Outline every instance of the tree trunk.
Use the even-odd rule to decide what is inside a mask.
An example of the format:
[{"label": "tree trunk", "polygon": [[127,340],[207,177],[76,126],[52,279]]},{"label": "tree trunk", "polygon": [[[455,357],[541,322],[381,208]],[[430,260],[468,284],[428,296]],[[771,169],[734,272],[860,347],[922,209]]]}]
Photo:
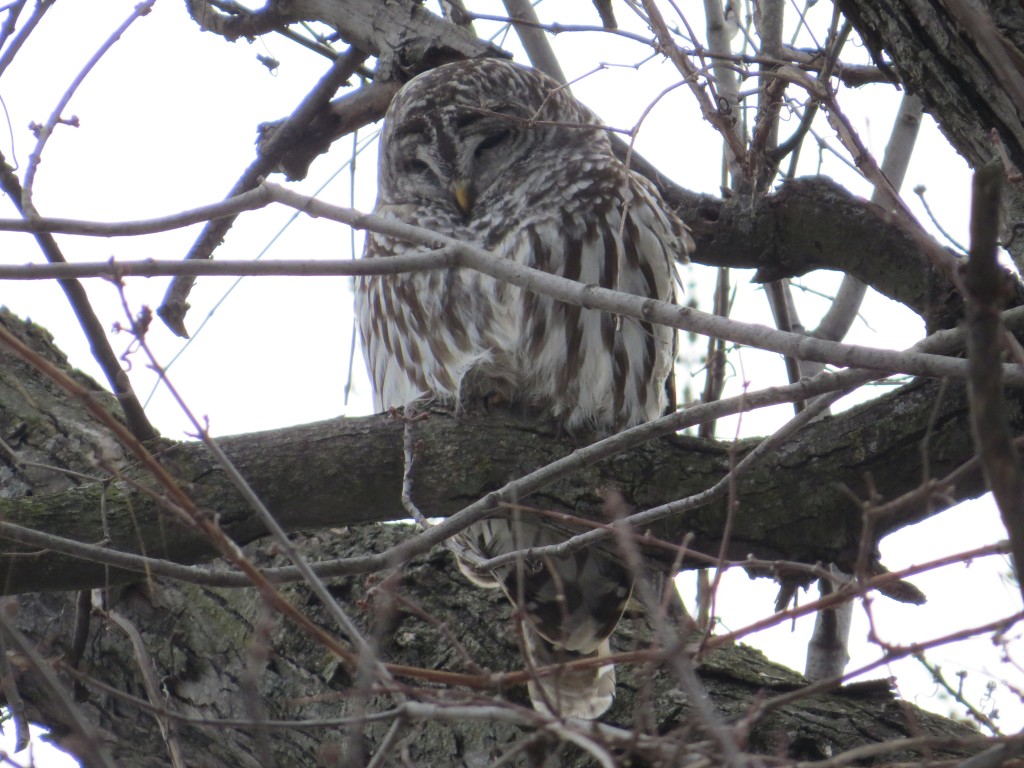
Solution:
[{"label": "tree trunk", "polygon": [[[311,765],[361,765],[380,749],[395,718],[386,716],[346,730],[343,719],[392,709],[395,701],[382,695],[363,696],[342,664],[267,608],[253,590],[207,589],[155,580],[106,591],[107,605],[140,632],[161,688],[160,711],[174,713],[169,727],[189,766],[223,768]],[[817,760],[867,742],[928,735],[951,739],[971,736],[971,729],[896,700],[884,681],[774,705],[774,698],[798,690],[807,681],[743,645],[730,645],[701,654],[696,667],[715,712],[749,752],[801,760]],[[331,582],[330,589],[387,661],[426,669],[459,672],[509,670],[519,655],[507,601],[497,592],[475,589],[460,575],[448,552],[435,551],[396,571],[371,577],[347,577]],[[167,766],[167,750],[154,716],[128,697],[147,698],[138,674],[139,662],[123,630],[97,614],[92,618],[79,670],[78,707],[122,766]],[[495,693],[456,688],[427,690],[404,678],[396,682],[413,686],[419,701],[436,702],[436,711],[400,718],[399,737],[384,765],[400,765],[403,749],[413,765],[483,765],[532,732],[526,686],[512,686],[502,694],[524,723],[444,718],[444,707],[458,704],[489,705]],[[708,749],[709,736],[668,664],[620,664],[616,703],[602,721],[609,726],[663,736],[656,750],[638,747],[635,757],[651,761],[675,749],[679,761]],[[7,613],[68,681],[65,664],[75,627],[75,597],[63,593],[19,597],[19,609]],[[411,534],[404,525],[368,525],[297,537],[310,560],[383,551]],[[58,740],[71,732],[53,694],[35,673],[25,668],[17,683],[33,720],[50,726]],[[616,652],[648,649],[652,632],[642,613],[633,612],[614,635]],[[589,755],[541,739],[512,765],[535,766],[549,750],[560,750],[560,766],[592,765]],[[285,586],[287,599],[331,632],[337,630],[306,586]],[[267,723],[289,721],[262,729],[217,722],[247,720],[261,715]],[[920,759],[921,754],[903,749],[886,756],[893,761]],[[768,712],[746,733],[743,717],[766,708]],[[255,557],[264,565],[276,560],[265,555]],[[12,661],[19,670],[27,663],[20,656]],[[957,756],[938,750],[934,758]]]}]

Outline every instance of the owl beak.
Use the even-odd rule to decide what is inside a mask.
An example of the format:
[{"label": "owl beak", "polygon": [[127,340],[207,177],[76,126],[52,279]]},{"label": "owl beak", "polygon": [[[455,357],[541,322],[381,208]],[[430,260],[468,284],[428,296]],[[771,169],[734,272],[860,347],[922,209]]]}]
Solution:
[{"label": "owl beak", "polygon": [[456,202],[461,211],[466,215],[470,213],[474,202],[472,189],[470,183],[462,180],[455,180],[452,184],[452,192]]}]

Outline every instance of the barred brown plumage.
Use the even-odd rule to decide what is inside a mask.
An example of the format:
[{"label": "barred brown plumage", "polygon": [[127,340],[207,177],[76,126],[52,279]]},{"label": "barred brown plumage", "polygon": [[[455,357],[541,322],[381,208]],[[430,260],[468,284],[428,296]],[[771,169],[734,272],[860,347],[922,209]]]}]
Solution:
[{"label": "barred brown plumage", "polygon": [[[381,141],[376,211],[484,247],[505,258],[573,280],[667,301],[674,300],[674,261],[684,261],[693,244],[685,227],[666,207],[651,183],[615,159],[607,134],[593,115],[549,77],[506,61],[487,59],[448,64],[416,77],[401,89],[388,111]],[[468,270],[449,270],[361,278],[357,281],[356,308],[376,405],[381,410],[432,397],[457,404],[471,398],[496,397],[555,420],[575,435],[605,435],[660,416],[665,406],[665,383],[674,360],[675,330],[565,304]],[[546,559],[539,568],[510,567],[484,575],[462,567],[476,584],[500,587],[524,609],[528,651],[538,665],[609,652],[608,638],[622,614],[632,584],[627,571],[599,550],[587,550],[564,558]],[[568,715],[596,718],[612,703],[615,675],[610,665],[544,678],[530,689],[535,706]],[[468,528],[460,538],[483,557],[564,540],[568,533],[543,521],[494,518]],[[419,247],[370,232],[363,257],[372,258],[415,252]]]}]

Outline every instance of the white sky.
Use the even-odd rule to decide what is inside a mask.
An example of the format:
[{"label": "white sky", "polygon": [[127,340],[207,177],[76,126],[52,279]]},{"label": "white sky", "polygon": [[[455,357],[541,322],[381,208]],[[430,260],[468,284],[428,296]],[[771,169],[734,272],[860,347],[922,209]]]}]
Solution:
[{"label": "white sky", "polygon": [[[179,2],[159,0],[151,14],[134,25],[93,72],[64,113],[80,117],[81,128],[59,127],[45,149],[33,199],[42,215],[114,221],[163,215],[221,199],[253,157],[255,127],[289,114],[327,67],[327,62],[280,38],[231,44],[198,30]],[[351,296],[348,279],[250,278],[241,282],[171,368],[169,376],[196,414],[208,417],[214,434],[245,432],[370,411],[368,387],[357,351],[353,397],[347,407],[342,401],[351,344]],[[27,124],[44,121],[78,70],[135,5],[133,0],[110,0],[104,3],[57,3],[0,82],[12,138],[0,137],[0,151],[24,166],[35,143]],[[929,605],[915,609],[878,597],[872,604],[881,633],[891,642],[922,640],[1009,614],[1019,605],[1019,593],[1002,579],[1007,563],[991,559],[913,578],[929,597]],[[684,186],[715,195],[720,181],[721,145],[684,87],[664,96],[641,129],[636,148]],[[292,217],[291,210],[270,209],[242,216],[217,252],[217,258],[314,258],[347,258],[361,249],[361,238],[336,224],[299,218],[267,247]],[[930,120],[926,120],[903,190],[910,207],[925,221],[913,187],[927,186],[930,204],[946,229],[966,242],[970,175]],[[991,503],[969,504],[883,541],[883,562],[892,570],[996,540],[1004,536]],[[574,84],[574,92],[614,127],[631,127],[655,96],[679,78],[668,64],[652,61],[639,70],[612,66]],[[74,363],[103,380],[57,284],[0,281],[0,302],[47,327]],[[57,236],[68,260],[182,258],[200,229],[118,240]],[[341,140],[328,156],[320,158],[300,190],[311,193],[337,174],[320,194],[332,202],[369,210],[375,197],[373,148],[358,157],[354,201],[349,194],[350,139]],[[562,34],[552,40],[571,80],[602,62],[631,65],[643,61],[649,53],[634,42],[590,34]],[[917,341],[924,329],[910,312],[874,295],[848,341],[901,349]],[[935,650],[928,655],[953,678],[954,669],[967,669],[968,699],[980,704],[987,680],[1014,673],[986,639]],[[871,87],[839,94],[865,144],[881,158],[899,99],[889,88]],[[770,612],[775,586],[730,574],[718,606],[725,626],[734,630]],[[749,639],[776,660],[800,670],[812,622],[808,619]],[[755,389],[784,381],[784,369],[779,356],[748,349],[734,356],[733,392],[746,380]],[[948,712],[918,663],[906,660],[868,676],[897,675],[903,695],[922,706]],[[233,280],[204,277],[193,290],[188,325],[194,332],[224,297]],[[164,392],[155,394],[147,412],[167,437],[185,439],[188,424]],[[737,272],[737,320],[771,322],[762,293]],[[0,262],[16,264],[42,259],[28,235],[0,233]],[[125,294],[133,310],[160,305],[168,280],[132,279]],[[105,326],[124,321],[115,289],[92,279],[87,287]],[[878,648],[867,643],[864,611],[857,608],[851,668],[878,658]],[[743,434],[765,434],[791,412],[785,406],[742,417]],[[182,343],[156,322],[147,340],[164,364],[182,349]],[[870,196],[870,186],[825,154],[822,168],[859,195]],[[1002,726],[1010,732],[1024,725],[1020,701],[1001,693]],[[799,293],[801,320],[810,328],[827,306],[825,300]],[[566,11],[562,21],[579,18],[596,25],[591,3],[574,0],[553,6]],[[143,398],[151,391],[154,378],[136,355],[130,377]],[[702,308],[709,309],[713,272],[697,269],[692,276]],[[815,275],[804,281],[826,294],[836,289],[838,275]],[[273,75],[256,61],[256,54],[271,55],[283,63]],[[803,150],[804,174],[818,170],[812,144]],[[733,435],[736,420],[723,420],[718,434]],[[618,7],[620,25],[633,24],[624,6]],[[702,20],[694,3],[690,22],[699,30]],[[822,2],[816,13],[827,20],[832,8]],[[128,338],[113,338],[115,350],[125,350]],[[14,217],[13,207],[4,202],[0,217]],[[499,3],[479,7],[500,14]]]}]

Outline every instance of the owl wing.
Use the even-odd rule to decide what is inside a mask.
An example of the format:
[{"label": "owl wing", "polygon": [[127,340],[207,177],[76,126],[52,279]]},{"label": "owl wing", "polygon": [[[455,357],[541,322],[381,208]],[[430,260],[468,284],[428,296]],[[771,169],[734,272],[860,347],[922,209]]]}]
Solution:
[{"label": "owl wing", "polygon": [[[576,306],[524,291],[522,295],[516,364],[524,379],[520,399],[546,408],[571,433],[605,435],[662,416],[665,406],[665,383],[674,363],[676,331],[672,328]],[[627,171],[618,161],[608,157],[603,168],[588,167],[591,178],[548,214],[529,219],[513,229],[498,251],[519,263],[584,283],[669,302],[675,301],[676,263],[687,261],[693,243],[685,226],[669,211],[652,185],[644,178]]]},{"label": "owl wing", "polygon": [[[501,294],[496,280],[469,270],[449,269],[360,277],[356,279],[355,310],[377,411],[400,407],[428,397],[458,404],[463,396],[496,393],[511,401],[519,384],[511,353],[513,328],[508,318],[510,297]],[[368,233],[363,258],[380,258],[424,252],[424,248],[384,235]],[[396,213],[383,205],[374,210],[384,216]]]}]

